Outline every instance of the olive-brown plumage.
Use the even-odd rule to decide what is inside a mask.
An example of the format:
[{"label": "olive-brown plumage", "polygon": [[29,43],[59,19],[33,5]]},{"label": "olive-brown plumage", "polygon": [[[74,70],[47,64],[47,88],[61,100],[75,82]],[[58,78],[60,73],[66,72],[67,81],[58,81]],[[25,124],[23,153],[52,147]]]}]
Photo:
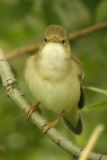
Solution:
[{"label": "olive-brown plumage", "polygon": [[[44,40],[37,54],[34,55],[29,58],[26,65],[25,74],[25,78],[30,89],[38,101],[44,106],[48,109],[62,116],[65,122],[69,129],[73,131],[74,133],[79,134],[82,132],[83,127],[80,113],[80,109],[83,107],[84,103],[84,94],[82,86],[83,78],[83,74],[84,76],[83,70],[79,62],[73,57],[70,46],[65,29],[61,26],[57,25],[52,25],[47,28],[44,34]],[[53,122],[52,124],[52,122],[46,126],[45,131],[50,127],[50,128],[54,126],[58,122],[60,118]]]}]

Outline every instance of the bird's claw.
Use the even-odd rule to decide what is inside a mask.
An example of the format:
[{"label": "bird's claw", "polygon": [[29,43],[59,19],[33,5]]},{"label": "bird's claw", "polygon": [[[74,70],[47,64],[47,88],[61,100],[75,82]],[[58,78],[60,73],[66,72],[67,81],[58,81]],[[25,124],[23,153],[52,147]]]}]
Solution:
[{"label": "bird's claw", "polygon": [[60,119],[57,119],[51,122],[46,122],[43,127],[43,134],[45,134],[49,129],[53,128],[58,124],[59,120]]},{"label": "bird's claw", "polygon": [[40,102],[38,102],[38,103],[31,106],[27,113],[27,118],[31,117],[32,113],[36,111],[39,111],[40,113],[40,107],[39,109]]}]

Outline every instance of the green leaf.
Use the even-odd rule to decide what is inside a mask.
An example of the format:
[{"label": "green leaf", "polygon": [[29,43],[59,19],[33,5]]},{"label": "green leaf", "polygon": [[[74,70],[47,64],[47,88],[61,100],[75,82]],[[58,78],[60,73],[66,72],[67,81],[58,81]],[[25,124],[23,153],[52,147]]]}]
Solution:
[{"label": "green leaf", "polygon": [[85,107],[84,111],[87,112],[96,110],[101,109],[107,109],[107,100],[103,101],[100,101],[96,103],[91,104],[86,106]]},{"label": "green leaf", "polygon": [[102,0],[99,4],[96,9],[96,22],[99,22],[107,20],[107,1],[106,0]]},{"label": "green leaf", "polygon": [[107,96],[107,90],[105,90],[91,86],[87,86],[85,87],[84,88],[84,89],[88,89],[88,90],[102,94],[106,96]]}]

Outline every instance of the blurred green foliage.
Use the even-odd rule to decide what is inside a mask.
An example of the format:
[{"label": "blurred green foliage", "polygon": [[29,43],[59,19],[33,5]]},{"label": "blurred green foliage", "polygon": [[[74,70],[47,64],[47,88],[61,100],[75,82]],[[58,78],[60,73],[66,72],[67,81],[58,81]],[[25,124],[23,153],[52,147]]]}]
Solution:
[{"label": "blurred green foliage", "polygon": [[[79,30],[97,22],[107,21],[107,1],[103,0],[60,0],[56,0],[52,1],[48,0],[0,0],[0,47],[7,53],[13,49],[41,40],[43,32],[46,27],[51,24],[59,24],[65,26],[68,32],[72,32],[76,30]],[[0,86],[0,160],[37,160],[35,159],[43,160],[56,160],[60,159],[65,160],[70,160],[72,157],[60,149],[54,144],[37,129],[26,117],[20,110],[5,94],[4,90],[2,86]],[[89,86],[93,86],[98,87],[103,89],[107,89],[107,75],[106,71],[107,67],[107,30],[95,33],[83,38],[76,41],[71,44],[72,51],[77,55],[83,64],[85,72],[85,84]],[[83,114],[85,126],[84,131],[82,135],[78,137],[69,133],[62,124],[58,129],[65,135],[72,139],[77,145],[81,147],[85,145],[93,129],[97,124],[101,123],[105,124],[105,130],[98,142],[95,148],[95,151],[107,153],[107,128],[106,130],[107,118],[106,114],[107,110],[107,97],[103,95],[93,92],[86,90],[86,105],[93,104],[92,108],[98,104],[99,109],[94,109],[89,112],[84,112]],[[20,87],[23,92],[30,101],[35,102],[34,98],[30,94],[26,85],[24,81],[23,73],[23,69],[25,64],[26,56],[20,59],[16,59],[11,62],[12,67],[14,70]]]}]

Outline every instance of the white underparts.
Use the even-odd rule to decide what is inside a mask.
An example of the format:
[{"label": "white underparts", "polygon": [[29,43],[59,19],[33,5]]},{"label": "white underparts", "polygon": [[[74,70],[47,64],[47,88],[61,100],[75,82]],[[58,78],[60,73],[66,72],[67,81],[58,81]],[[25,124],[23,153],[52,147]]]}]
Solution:
[{"label": "white underparts", "polygon": [[[61,113],[63,109],[64,110],[69,111],[73,114],[72,110],[77,110],[77,106],[80,96],[80,83],[76,72],[74,68],[73,70],[71,64],[71,59],[69,55],[61,44],[53,43],[48,43],[42,50],[39,54],[40,54],[39,59],[38,59],[34,57],[29,58],[26,68],[25,77],[30,89],[34,95],[43,105],[49,109],[55,111],[53,112]],[[39,65],[38,66],[38,67],[35,66]]]},{"label": "white underparts", "polygon": [[65,73],[65,76],[69,69],[69,60],[68,62],[69,55],[61,44],[55,43],[53,43],[51,42],[46,45],[45,46],[41,52],[41,57],[40,66],[41,70],[40,68],[41,75],[42,73],[43,75],[54,79],[54,78],[57,79],[59,78],[60,79],[62,75],[62,79]]}]

